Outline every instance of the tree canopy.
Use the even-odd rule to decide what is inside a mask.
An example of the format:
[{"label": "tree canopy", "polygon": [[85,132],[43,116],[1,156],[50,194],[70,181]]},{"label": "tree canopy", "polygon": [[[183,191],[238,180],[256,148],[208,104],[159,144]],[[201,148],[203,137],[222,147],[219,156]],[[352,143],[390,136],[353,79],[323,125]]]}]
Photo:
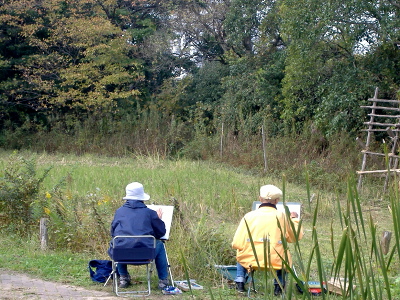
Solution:
[{"label": "tree canopy", "polygon": [[399,1],[332,0],[325,3],[314,0],[279,0],[255,1],[231,0],[163,0],[137,1],[115,0],[2,0],[0,7],[0,111],[2,129],[16,128],[28,121],[49,124],[69,116],[81,121],[89,115],[131,114],[140,107],[156,107],[161,115],[174,115],[187,122],[193,117],[193,111],[203,107],[207,112],[204,116],[211,127],[220,121],[230,125],[231,130],[252,133],[258,132],[262,124],[270,124],[270,133],[279,134],[290,128],[301,131],[303,127],[311,122],[326,135],[341,131],[356,133],[362,125],[364,113],[360,107],[378,86],[386,98],[398,99],[400,80],[400,5]]}]

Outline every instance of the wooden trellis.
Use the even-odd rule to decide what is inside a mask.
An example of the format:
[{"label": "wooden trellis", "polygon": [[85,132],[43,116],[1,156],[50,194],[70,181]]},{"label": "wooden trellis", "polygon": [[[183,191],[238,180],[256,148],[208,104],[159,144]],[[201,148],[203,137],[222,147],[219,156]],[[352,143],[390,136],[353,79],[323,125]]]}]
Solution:
[{"label": "wooden trellis", "polygon": [[[368,126],[367,129],[362,130],[367,132],[367,138],[362,151],[363,155],[361,170],[356,172],[359,176],[358,185],[357,187],[359,191],[361,189],[363,176],[367,174],[384,174],[385,178],[384,191],[385,193],[387,187],[388,181],[393,172],[400,173],[398,166],[400,156],[397,155],[399,134],[400,130],[400,101],[398,100],[378,99],[378,88],[376,88],[374,98],[367,99],[373,104],[370,106],[362,106],[360,107],[370,109],[371,111],[368,115],[370,118],[369,122],[363,123]],[[388,159],[389,157],[388,165],[388,169],[380,170],[367,170],[367,158],[375,159],[378,157],[384,158],[386,154],[382,152],[374,152],[369,149],[374,132],[386,132],[390,138],[390,143],[388,146]]]}]

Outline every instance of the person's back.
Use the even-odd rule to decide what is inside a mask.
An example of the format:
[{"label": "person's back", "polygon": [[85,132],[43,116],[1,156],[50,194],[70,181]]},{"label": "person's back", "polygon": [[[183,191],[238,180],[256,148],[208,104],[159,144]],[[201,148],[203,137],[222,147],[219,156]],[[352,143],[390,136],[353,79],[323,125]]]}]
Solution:
[{"label": "person's back", "polygon": [[165,235],[166,230],[164,222],[158,217],[157,212],[147,207],[142,201],[134,200],[127,200],[121,207],[116,210],[113,221],[111,225],[112,236],[121,235],[153,235],[157,239],[159,239]]},{"label": "person's back", "polygon": [[[156,244],[156,253],[155,262],[159,280],[159,288],[162,289],[168,286],[168,266],[164,244],[160,239],[165,235],[166,231],[165,223],[161,219],[157,212],[147,207],[143,202],[150,199],[150,196],[144,192],[143,185],[137,182],[133,182],[126,186],[126,195],[123,199],[127,201],[119,208],[115,212],[110,231],[111,237],[129,235],[152,235],[157,239]],[[119,287],[124,288],[129,286],[131,281],[126,264],[119,263],[117,266],[118,272],[120,275],[120,283]],[[113,257],[112,239],[108,251],[110,257]]]},{"label": "person's back", "polygon": [[[298,229],[299,225],[299,221],[297,213],[291,213],[291,220],[282,212],[278,211],[276,207],[283,192],[280,189],[272,185],[268,185],[260,187],[260,198],[261,204],[257,210],[249,212],[242,218],[236,231],[232,243],[232,247],[237,250],[237,276],[235,280],[238,291],[244,291],[244,284],[250,269],[267,268],[276,270],[281,285],[275,280],[275,294],[281,294],[281,286],[285,287],[285,278],[284,265],[281,258],[282,256],[291,267],[292,263],[290,253],[284,249],[284,242],[295,242],[296,238],[301,239],[303,235],[302,229]],[[264,250],[264,242],[270,247]],[[255,247],[255,254],[251,243],[252,240]],[[249,230],[251,236],[251,240],[249,235]]]},{"label": "person's back", "polygon": [[[242,223],[239,228],[245,227],[246,231],[238,230],[233,240],[233,248],[242,250],[237,253],[237,261],[247,269],[251,266],[254,270],[258,268],[257,260],[255,258],[249,236],[247,232],[247,225],[249,228],[257,256],[258,262],[261,268],[268,267],[266,268],[282,269],[282,261],[279,256],[284,257],[288,254],[287,258],[291,266],[291,258],[289,252],[285,253],[282,241],[282,232],[281,227],[285,235],[283,235],[287,242],[295,242],[295,235],[289,221],[284,213],[271,206],[262,206],[256,210],[248,213],[242,219]],[[269,247],[266,258],[264,251],[264,239]],[[265,257],[268,261],[268,255],[271,257],[271,262],[265,261]],[[280,225],[278,227],[278,221]]]}]

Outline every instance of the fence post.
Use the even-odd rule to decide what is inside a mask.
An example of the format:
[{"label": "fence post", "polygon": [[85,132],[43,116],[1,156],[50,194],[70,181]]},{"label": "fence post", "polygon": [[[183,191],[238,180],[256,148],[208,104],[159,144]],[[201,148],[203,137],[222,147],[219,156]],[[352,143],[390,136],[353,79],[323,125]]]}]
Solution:
[{"label": "fence post", "polygon": [[262,125],[262,141],[263,151],[264,167],[264,173],[268,172],[267,171],[267,159],[265,145],[265,140],[264,125]]},{"label": "fence post", "polygon": [[220,156],[222,159],[223,155],[223,143],[224,127],[224,123],[222,123],[221,128],[220,146]]},{"label": "fence post", "polygon": [[47,218],[41,218],[40,221],[40,234],[41,250],[47,250],[48,238],[47,224],[48,220]]},{"label": "fence post", "polygon": [[389,246],[391,239],[391,237],[392,233],[388,231],[384,231],[382,234],[381,243],[382,252],[386,255],[387,254],[389,250]]}]

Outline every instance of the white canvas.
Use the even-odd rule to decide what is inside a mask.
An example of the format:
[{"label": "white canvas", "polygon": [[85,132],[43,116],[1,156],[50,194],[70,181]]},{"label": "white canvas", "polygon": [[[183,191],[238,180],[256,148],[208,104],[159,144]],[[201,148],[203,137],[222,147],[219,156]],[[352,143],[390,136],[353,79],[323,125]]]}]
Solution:
[{"label": "white canvas", "polygon": [[172,221],[174,206],[158,205],[147,205],[147,207],[153,210],[158,211],[160,208],[162,211],[162,218],[160,218],[164,221],[166,228],[166,234],[160,239],[168,240],[169,238]]},{"label": "white canvas", "polygon": [[[297,212],[299,219],[301,215],[301,203],[293,202],[285,202],[285,204],[289,209],[290,212]],[[277,205],[277,209],[280,211],[285,212],[284,204],[283,202],[279,202]],[[260,206],[261,202],[259,201],[254,201],[252,206],[252,210],[254,210],[258,208]]]}]

